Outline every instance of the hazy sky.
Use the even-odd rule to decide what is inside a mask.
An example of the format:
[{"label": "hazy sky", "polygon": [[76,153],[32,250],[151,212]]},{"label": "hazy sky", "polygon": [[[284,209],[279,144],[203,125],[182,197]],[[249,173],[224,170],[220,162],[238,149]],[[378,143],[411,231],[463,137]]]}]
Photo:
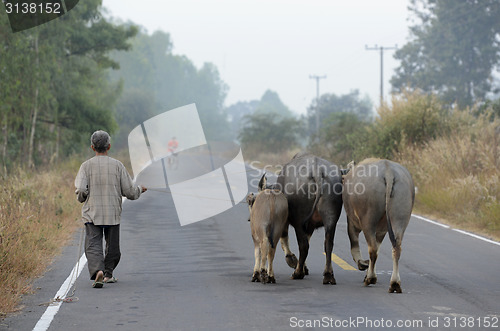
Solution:
[{"label": "hazy sky", "polygon": [[[365,45],[400,46],[405,44],[408,34],[408,0],[157,0],[103,0],[103,6],[109,10],[109,15],[126,21],[130,20],[146,28],[149,33],[160,30],[170,33],[174,46],[173,53],[186,55],[198,68],[205,62],[214,63],[218,68],[222,78],[229,87],[226,106],[241,101],[260,99],[267,88],[276,91],[287,106],[297,113],[304,113],[316,95],[316,82],[308,76],[312,74],[327,75],[320,82],[320,94],[327,93],[344,94],[353,89],[359,89],[362,94],[368,94],[376,106],[379,102],[380,88],[380,51],[365,51]],[[394,51],[385,51],[384,56],[384,95],[388,95],[390,89],[389,80],[398,63],[392,56]]]}]

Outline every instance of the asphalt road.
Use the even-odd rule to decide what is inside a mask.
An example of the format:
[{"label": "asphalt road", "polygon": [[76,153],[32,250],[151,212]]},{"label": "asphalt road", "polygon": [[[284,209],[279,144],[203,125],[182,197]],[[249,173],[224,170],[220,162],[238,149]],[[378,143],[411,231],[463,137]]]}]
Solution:
[{"label": "asphalt road", "polygon": [[[48,330],[235,330],[350,329],[447,330],[452,329],[495,330],[500,328],[500,291],[499,278],[500,246],[477,239],[412,217],[405,235],[400,266],[403,294],[387,294],[392,266],[390,242],[386,237],[377,262],[378,283],[369,287],[363,287],[364,272],[334,264],[335,286],[321,284],[324,265],[323,244],[324,233],[321,228],[313,235],[307,263],[311,274],[302,280],[290,280],[292,270],[286,265],[283,252],[278,248],[275,263],[276,284],[250,283],[254,261],[253,248],[246,205],[241,204],[208,220],[180,227],[171,197],[167,192],[149,191],[140,200],[124,202],[121,233],[122,259],[115,273],[119,283],[105,285],[103,289],[92,289],[86,265],[76,283],[76,302],[62,304]],[[0,330],[32,330],[47,308],[38,304],[49,301],[59,289],[76,263],[79,247],[79,233],[72,244],[68,246],[46,274],[35,282],[35,293],[24,298],[24,310],[0,322]],[[346,229],[346,219],[344,213],[338,223],[335,240],[334,253],[353,267]],[[295,235],[292,229],[290,233],[292,251],[298,255]],[[360,235],[363,257],[367,259],[367,249]],[[255,170],[250,170],[249,175],[257,177]]]}]

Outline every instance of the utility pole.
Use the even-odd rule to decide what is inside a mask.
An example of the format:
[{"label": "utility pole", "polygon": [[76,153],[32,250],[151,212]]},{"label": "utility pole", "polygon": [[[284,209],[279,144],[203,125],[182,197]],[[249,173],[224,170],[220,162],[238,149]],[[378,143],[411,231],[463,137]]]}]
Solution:
[{"label": "utility pole", "polygon": [[375,46],[370,48],[366,44],[364,49],[369,50],[380,50],[380,106],[382,106],[384,98],[383,95],[383,54],[384,50],[392,50],[397,49],[397,44],[393,47],[386,47],[380,46],[380,47],[376,45]]},{"label": "utility pole", "polygon": [[324,79],[328,76],[324,75],[322,76],[314,75],[310,75],[309,78],[311,79],[315,79],[316,81],[316,91],[317,89],[316,98],[316,112],[315,110],[316,116],[316,131],[319,132],[320,123],[319,110],[319,83],[320,79]]}]

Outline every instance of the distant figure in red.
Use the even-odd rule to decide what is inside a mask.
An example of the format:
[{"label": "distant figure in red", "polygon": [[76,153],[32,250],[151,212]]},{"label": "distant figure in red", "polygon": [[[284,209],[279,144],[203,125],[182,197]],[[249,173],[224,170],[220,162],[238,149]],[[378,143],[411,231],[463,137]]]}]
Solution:
[{"label": "distant figure in red", "polygon": [[172,154],[176,154],[175,153],[178,147],[178,140],[177,142],[176,137],[172,137],[172,138],[168,143],[168,152]]},{"label": "distant figure in red", "polygon": [[169,167],[169,168],[173,169],[177,169],[178,163],[178,156],[176,152],[176,151],[178,147],[178,140],[177,142],[175,135],[168,143],[168,150],[169,154],[167,159]]}]

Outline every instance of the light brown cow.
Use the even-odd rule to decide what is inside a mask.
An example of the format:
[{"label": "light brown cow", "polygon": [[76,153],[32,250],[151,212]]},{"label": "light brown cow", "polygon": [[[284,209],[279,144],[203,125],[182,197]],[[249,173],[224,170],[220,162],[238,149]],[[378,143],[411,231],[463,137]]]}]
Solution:
[{"label": "light brown cow", "polygon": [[[247,197],[247,202],[249,206],[250,214],[250,226],[255,249],[255,263],[251,282],[276,283],[273,270],[273,262],[275,254],[276,246],[287,224],[288,210],[288,206],[287,199],[281,191],[272,189],[266,189],[266,179],[264,174],[259,184],[259,191],[256,196],[251,192]],[[266,268],[266,261],[269,266]]]},{"label": "light brown cow", "polygon": [[359,233],[363,231],[367,243],[370,260],[364,282],[366,286],[376,283],[377,279],[375,268],[379,248],[384,236],[388,231],[392,246],[393,270],[390,285],[389,292],[402,293],[399,271],[399,260],[401,253],[401,245],[404,233],[410,219],[414,201],[415,193],[414,183],[410,174],[406,168],[399,164],[388,160],[372,159],[366,159],[356,166],[344,176],[343,201],[347,216],[348,232],[351,243],[351,253],[360,270],[365,270],[367,261],[362,260],[358,242]]}]

